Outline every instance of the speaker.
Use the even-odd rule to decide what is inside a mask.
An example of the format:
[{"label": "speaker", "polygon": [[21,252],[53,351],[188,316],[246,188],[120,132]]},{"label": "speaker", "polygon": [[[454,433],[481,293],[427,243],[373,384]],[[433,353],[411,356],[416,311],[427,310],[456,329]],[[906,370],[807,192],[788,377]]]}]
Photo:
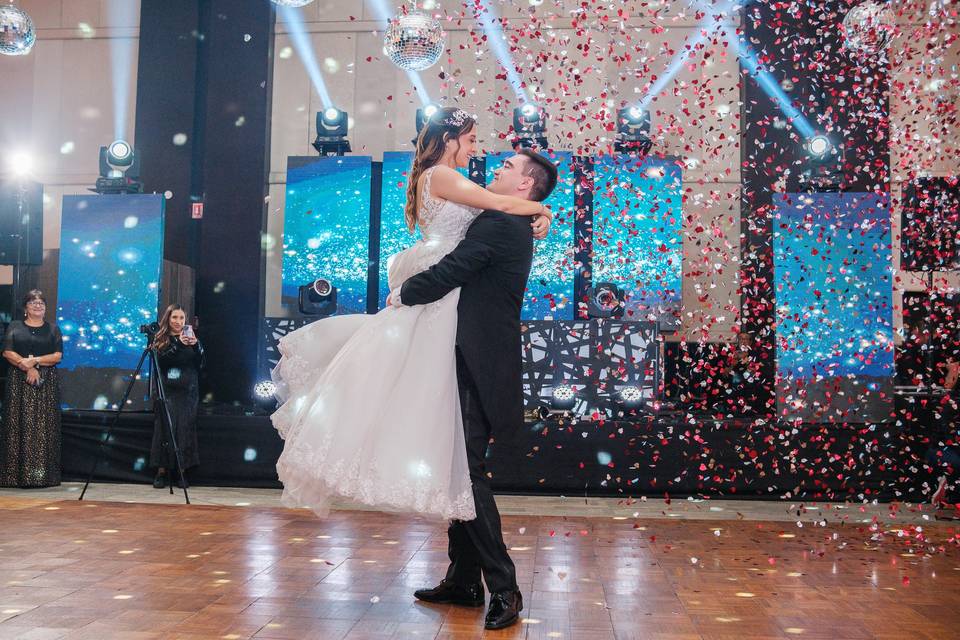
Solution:
[{"label": "speaker", "polygon": [[42,184],[26,180],[5,179],[0,182],[0,265],[17,265],[19,252],[19,265],[41,265],[43,252],[43,189]]},{"label": "speaker", "polygon": [[901,230],[901,268],[908,271],[954,270],[960,268],[960,231],[960,180],[956,177],[919,178],[905,187],[904,191]]}]

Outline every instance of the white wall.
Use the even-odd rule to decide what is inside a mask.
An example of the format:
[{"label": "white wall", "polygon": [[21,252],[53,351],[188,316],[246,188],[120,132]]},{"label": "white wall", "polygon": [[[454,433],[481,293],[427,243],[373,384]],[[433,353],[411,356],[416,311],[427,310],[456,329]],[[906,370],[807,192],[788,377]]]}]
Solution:
[{"label": "white wall", "polygon": [[[690,159],[691,168],[684,172],[684,243],[683,334],[692,339],[729,339],[740,305],[736,287],[739,256],[739,119],[738,61],[723,43],[709,44],[685,66],[652,104],[657,151]],[[599,139],[598,102],[585,102],[607,88],[620,92],[610,97],[635,102],[644,83],[653,74],[660,75],[684,42],[697,37],[699,20],[682,13],[682,3],[621,2],[609,10],[614,17],[621,7],[632,17],[628,25],[644,27],[631,35],[642,47],[630,63],[619,64],[596,43],[587,57],[578,57],[576,44],[586,38],[570,25],[570,12],[581,5],[576,0],[544,3],[535,10],[545,23],[543,42],[521,40],[524,50],[513,54],[514,60],[532,59],[542,51],[551,52],[538,71],[523,71],[523,79],[538,86],[552,119],[548,131],[553,148],[576,150]],[[350,138],[354,153],[381,158],[384,151],[413,149],[415,109],[421,105],[405,73],[394,67],[382,52],[383,24],[377,21],[370,2],[317,1],[303,9],[306,26],[332,101],[355,119]],[[282,21],[278,19],[275,63],[268,241],[274,247],[267,257],[267,315],[280,315],[280,269],[287,156],[311,155],[315,113],[323,108]],[[438,64],[420,75],[432,99],[462,106],[479,116],[480,144],[485,151],[503,151],[509,146],[495,135],[510,126],[516,101],[509,84],[494,77],[500,70],[493,54],[476,55],[478,48],[467,28],[476,22],[458,19],[462,3],[448,1],[439,3],[452,19],[444,22],[449,52]],[[528,2],[492,3],[508,22],[507,31],[524,28],[530,22]],[[653,9],[663,13],[667,27],[661,34],[651,34],[652,21],[641,17]],[[633,69],[647,65],[640,81],[634,78]],[[594,33],[596,41],[603,43],[613,36]],[[591,116],[585,121],[577,122],[583,112]],[[393,8],[402,2],[386,2]]]},{"label": "white wall", "polygon": [[[139,0],[113,0],[131,3],[130,10],[121,13],[109,10],[110,0],[18,0],[18,5],[30,15],[36,27],[37,41],[30,55],[16,57],[0,56],[0,73],[4,95],[0,102],[0,155],[4,156],[18,149],[28,150],[34,159],[34,178],[44,184],[44,249],[58,249],[62,195],[85,193],[98,177],[98,148],[114,140],[113,87],[110,51],[111,41],[118,41],[130,54],[126,124],[124,134],[127,140],[134,141],[135,98],[139,27]],[[11,283],[12,267],[0,267],[0,283]],[[6,170],[5,160],[0,169]]]}]

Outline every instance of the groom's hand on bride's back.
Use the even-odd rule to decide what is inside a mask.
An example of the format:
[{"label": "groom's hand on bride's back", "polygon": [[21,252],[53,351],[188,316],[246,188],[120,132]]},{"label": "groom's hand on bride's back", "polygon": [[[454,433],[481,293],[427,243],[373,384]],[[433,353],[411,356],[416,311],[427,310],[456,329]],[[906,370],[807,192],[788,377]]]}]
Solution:
[{"label": "groom's hand on bride's back", "polygon": [[545,216],[536,216],[531,224],[533,231],[533,237],[536,239],[541,240],[545,239],[549,231],[551,223],[551,219]]}]

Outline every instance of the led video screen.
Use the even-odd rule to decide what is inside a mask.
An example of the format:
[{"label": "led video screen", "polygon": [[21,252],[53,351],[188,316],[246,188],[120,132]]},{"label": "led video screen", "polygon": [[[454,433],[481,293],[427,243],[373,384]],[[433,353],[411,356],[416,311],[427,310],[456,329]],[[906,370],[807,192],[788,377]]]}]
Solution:
[{"label": "led video screen", "polygon": [[288,165],[283,236],[282,277],[282,295],[287,303],[295,303],[300,286],[321,278],[329,279],[338,290],[337,313],[365,313],[367,309],[367,288],[369,256],[370,204],[372,165],[370,157],[344,156],[345,157],[290,158]]},{"label": "led video screen", "polygon": [[681,302],[682,257],[682,169],[675,160],[649,158],[641,161],[624,155],[599,157],[594,163],[592,283],[610,282],[623,290],[625,306],[623,320],[660,321],[662,327],[678,325]]},{"label": "led video screen", "polygon": [[[778,401],[787,414],[821,422],[849,422],[885,419],[885,404],[894,371],[890,213],[888,197],[869,193],[775,194],[774,243],[777,333]],[[863,414],[852,416],[849,398],[863,397]]]},{"label": "led video screen", "polygon": [[379,272],[379,301],[378,308],[383,308],[389,291],[387,276],[388,258],[408,247],[420,236],[416,233],[411,234],[407,228],[404,216],[406,199],[407,179],[415,155],[411,152],[385,152],[383,157],[381,203],[380,247]]},{"label": "led video screen", "polygon": [[[552,195],[543,203],[551,207],[554,218],[549,236],[545,240],[535,241],[533,262],[522,309],[522,320],[572,320],[574,316],[574,231],[575,209],[573,156],[570,152],[553,152],[548,156],[557,166],[559,174],[557,186]],[[494,171],[514,152],[504,152],[486,156],[486,185],[494,179]]]},{"label": "led video screen", "polygon": [[[164,199],[162,195],[70,195],[63,198],[58,294],[56,318],[64,337],[64,358],[60,366],[63,376],[62,402],[65,408],[111,409],[118,403],[147,341],[138,327],[156,320],[163,249],[163,227]],[[145,408],[146,385],[138,384],[128,409]]]}]

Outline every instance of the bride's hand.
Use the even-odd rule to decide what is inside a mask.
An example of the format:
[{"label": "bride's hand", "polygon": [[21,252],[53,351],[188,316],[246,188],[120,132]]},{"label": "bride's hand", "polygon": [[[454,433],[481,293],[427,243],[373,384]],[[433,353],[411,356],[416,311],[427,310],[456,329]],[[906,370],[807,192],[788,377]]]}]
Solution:
[{"label": "bride's hand", "polygon": [[540,215],[535,217],[531,225],[533,229],[533,237],[539,240],[543,240],[548,234],[551,223],[551,220],[548,216]]}]

